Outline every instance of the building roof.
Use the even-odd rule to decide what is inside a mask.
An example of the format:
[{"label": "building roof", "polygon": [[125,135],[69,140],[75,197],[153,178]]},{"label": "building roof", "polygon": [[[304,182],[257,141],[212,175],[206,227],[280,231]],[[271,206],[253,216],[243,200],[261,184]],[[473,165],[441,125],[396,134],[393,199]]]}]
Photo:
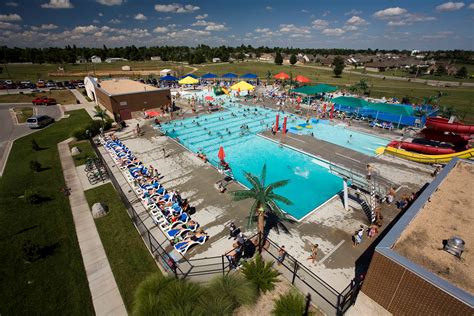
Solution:
[{"label": "building roof", "polygon": [[157,88],[152,86],[146,85],[140,82],[127,79],[114,79],[110,80],[105,80],[98,83],[101,89],[105,91],[108,95],[118,95],[143,92],[161,90]]},{"label": "building roof", "polygon": [[[431,283],[472,306],[474,302],[474,252],[472,248],[474,244],[474,231],[471,227],[474,223],[474,196],[471,191],[474,186],[474,162],[455,158],[441,172],[426,188],[383,239],[377,247],[376,251],[392,259]],[[466,247],[461,260],[443,250],[443,241],[455,236],[462,238],[465,242]]]}]

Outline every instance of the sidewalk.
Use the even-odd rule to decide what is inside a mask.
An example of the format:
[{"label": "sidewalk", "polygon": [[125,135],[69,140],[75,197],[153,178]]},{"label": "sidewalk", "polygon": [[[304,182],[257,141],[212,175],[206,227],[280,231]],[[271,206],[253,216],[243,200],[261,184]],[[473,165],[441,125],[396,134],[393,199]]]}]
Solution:
[{"label": "sidewalk", "polygon": [[80,181],[68,145],[71,139],[58,143],[58,149],[63,170],[66,186],[72,190],[69,199],[77,236],[93,302],[94,308],[96,315],[127,315],[127,313],[104,249],[97,230]]},{"label": "sidewalk", "polygon": [[85,104],[85,103],[89,103],[83,95],[83,94],[76,89],[71,89],[70,91],[72,92],[77,100],[79,100],[80,103]]}]

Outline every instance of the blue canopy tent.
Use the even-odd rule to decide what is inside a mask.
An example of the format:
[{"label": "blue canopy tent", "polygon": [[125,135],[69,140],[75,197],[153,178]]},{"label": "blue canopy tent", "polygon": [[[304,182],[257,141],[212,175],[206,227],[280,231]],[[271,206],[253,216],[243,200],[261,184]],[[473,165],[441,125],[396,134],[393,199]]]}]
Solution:
[{"label": "blue canopy tent", "polygon": [[256,79],[259,77],[256,74],[248,73],[246,74],[245,74],[239,77],[242,79]]},{"label": "blue canopy tent", "polygon": [[169,75],[162,77],[158,80],[161,81],[178,81],[178,77],[177,79],[176,77]]},{"label": "blue canopy tent", "polygon": [[195,78],[193,79],[198,79],[198,76],[195,75],[190,73],[191,74],[187,74],[181,77],[181,79],[183,79],[189,76],[190,77]]},{"label": "blue canopy tent", "polygon": [[216,74],[208,73],[206,74],[202,76],[201,75],[201,79],[207,80],[208,79],[215,79],[219,77]]},{"label": "blue canopy tent", "polygon": [[239,77],[236,74],[232,73],[227,73],[223,75],[222,74],[222,78],[227,79],[235,79]]}]

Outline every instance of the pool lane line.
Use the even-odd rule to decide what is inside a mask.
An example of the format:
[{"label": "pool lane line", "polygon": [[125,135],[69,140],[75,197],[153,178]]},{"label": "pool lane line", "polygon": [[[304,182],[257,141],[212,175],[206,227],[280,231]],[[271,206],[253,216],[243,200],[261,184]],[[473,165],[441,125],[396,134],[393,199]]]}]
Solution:
[{"label": "pool lane line", "polygon": [[340,248],[345,241],[346,240],[341,240],[338,244],[325,255],[322,259],[317,262],[317,265],[324,263],[338,248]]},{"label": "pool lane line", "polygon": [[304,143],[306,143],[306,141],[297,139],[292,137],[288,135],[286,137],[294,140],[297,141]]},{"label": "pool lane line", "polygon": [[360,163],[362,162],[358,160],[344,155],[339,153],[335,152],[336,155],[352,160],[356,162]]}]

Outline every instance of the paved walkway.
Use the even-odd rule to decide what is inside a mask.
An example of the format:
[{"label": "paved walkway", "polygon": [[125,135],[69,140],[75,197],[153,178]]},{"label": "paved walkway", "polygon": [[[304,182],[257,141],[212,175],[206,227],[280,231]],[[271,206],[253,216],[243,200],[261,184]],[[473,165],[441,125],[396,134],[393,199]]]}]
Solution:
[{"label": "paved walkway", "polygon": [[82,93],[76,89],[71,89],[70,92],[72,92],[77,100],[79,100],[79,102],[83,104],[85,103],[89,103]]},{"label": "paved walkway", "polygon": [[73,139],[68,139],[58,144],[58,148],[62,167],[67,186],[71,188],[71,194],[69,198],[79,244],[86,272],[90,290],[96,315],[128,315],[116,283],[104,249],[97,230],[80,181],[70,153],[68,143]]}]

